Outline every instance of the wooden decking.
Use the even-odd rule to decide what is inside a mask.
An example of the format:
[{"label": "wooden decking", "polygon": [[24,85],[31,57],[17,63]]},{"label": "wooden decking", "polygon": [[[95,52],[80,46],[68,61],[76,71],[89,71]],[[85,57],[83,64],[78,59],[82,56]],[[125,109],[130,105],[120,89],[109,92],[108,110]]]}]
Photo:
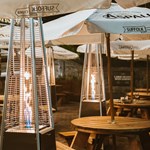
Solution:
[{"label": "wooden decking", "polygon": [[74,149],[58,141],[56,141],[56,150],[74,150]]},{"label": "wooden decking", "polygon": [[70,147],[72,141],[74,137],[77,132],[78,131],[66,131],[64,132],[59,132],[59,136],[60,134],[64,139],[65,137],[65,139]]}]

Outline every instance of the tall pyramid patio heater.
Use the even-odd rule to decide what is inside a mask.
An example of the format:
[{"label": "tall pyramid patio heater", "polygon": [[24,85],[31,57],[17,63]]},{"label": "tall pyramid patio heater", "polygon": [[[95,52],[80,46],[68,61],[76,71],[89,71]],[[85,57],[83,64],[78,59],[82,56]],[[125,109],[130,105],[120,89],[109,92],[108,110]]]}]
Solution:
[{"label": "tall pyramid patio heater", "polygon": [[82,78],[81,96],[80,100],[79,117],[92,116],[98,116],[103,115],[102,104],[104,101],[105,103],[105,92],[104,85],[103,68],[102,61],[101,46],[98,44],[93,44],[95,45],[90,44],[85,46],[87,47],[86,48],[84,56],[84,62]]},{"label": "tall pyramid patio heater", "polygon": [[57,110],[57,104],[56,89],[56,85],[55,76],[55,72],[54,57],[54,52],[53,48],[49,47],[47,49],[47,58],[48,72],[48,77],[49,83],[51,90],[52,105],[53,108]]},{"label": "tall pyramid patio heater", "polygon": [[[54,124],[52,114],[52,106],[51,101],[50,90],[48,80],[47,69],[47,65],[44,45],[42,25],[42,21],[39,17],[38,22],[33,19],[29,19],[29,29],[27,26],[24,18],[20,20],[20,27],[13,26],[15,21],[16,20],[12,20],[11,25],[11,30],[9,50],[7,65],[7,74],[5,87],[3,115],[1,131],[1,150],[51,150],[56,150],[55,137]],[[13,49],[13,41],[17,39],[18,36],[20,40],[20,48],[18,51]],[[41,47],[42,58],[37,57],[37,53],[35,53],[35,45],[38,43]],[[29,45],[32,48],[30,56],[26,54],[26,49]],[[19,28],[21,29],[19,33]],[[37,43],[34,41],[38,41]]]}]

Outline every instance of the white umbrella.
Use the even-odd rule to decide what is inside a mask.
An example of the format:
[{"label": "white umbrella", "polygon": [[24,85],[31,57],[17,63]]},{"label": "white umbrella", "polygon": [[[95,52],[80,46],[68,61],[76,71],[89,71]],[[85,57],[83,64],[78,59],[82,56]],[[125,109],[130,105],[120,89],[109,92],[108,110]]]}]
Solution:
[{"label": "white umbrella", "polygon": [[[54,57],[54,59],[60,59],[64,60],[71,59],[77,59],[79,57],[77,53],[72,52],[64,48],[57,46],[52,46]],[[42,51],[41,47],[37,47],[35,48],[36,52],[36,57],[41,58],[42,56]],[[31,57],[31,48],[28,48],[25,53],[26,53],[27,56]]]},{"label": "white umbrella", "polygon": [[112,56],[119,57],[117,58],[124,59],[129,59],[127,60],[131,59],[131,50],[134,50],[134,59],[146,59],[148,54],[149,56],[150,54],[150,40],[141,40],[139,41],[112,41],[110,42],[111,52]]},{"label": "white umbrella", "polygon": [[125,8],[128,8],[141,5],[145,4],[149,2],[150,2],[150,0],[115,0],[119,5]]},{"label": "white umbrella", "polygon": [[[61,45],[66,44],[70,45],[90,43],[99,43],[101,40],[101,35],[100,33],[92,34],[88,32],[86,26],[85,27],[84,22],[94,11],[95,13],[96,9],[92,9],[90,10],[85,10],[74,13],[49,22],[43,24],[43,28],[44,34],[45,44],[56,45]],[[5,41],[0,45],[6,45],[6,41],[9,41],[10,35],[10,25],[8,25],[1,28],[0,29],[0,41]],[[19,43],[18,45],[19,47],[20,41],[20,26],[15,26],[15,30],[13,40],[15,42],[13,46],[17,44],[17,42]],[[26,28],[26,35],[25,39],[26,43],[26,47],[29,47],[30,43],[30,29],[28,28]],[[39,27],[35,26],[35,34],[37,38],[38,36],[38,28]],[[36,45],[37,47],[40,42],[37,42],[41,39],[38,38],[38,40],[36,38]],[[80,29],[80,24],[82,29],[81,31]],[[77,27],[74,26],[78,25],[77,26]],[[83,24],[83,29],[82,27]]]},{"label": "white umbrella", "polygon": [[116,4],[112,4],[112,9],[107,9],[103,10],[103,11],[99,9],[95,12],[88,18],[86,22],[89,32],[93,33],[97,33],[101,32],[105,33],[124,34],[146,34],[150,33],[150,9],[145,8],[135,7],[127,9],[124,9]]},{"label": "white umbrella", "polygon": [[[84,21],[92,14],[97,10],[95,9],[91,9],[89,10],[84,10],[68,15],[57,19],[43,24],[44,36],[46,37],[44,37],[46,41],[51,41],[56,39],[70,36],[78,34],[80,32],[83,36],[85,32],[87,33],[88,32],[84,26]],[[83,31],[84,29],[85,31]]]},{"label": "white umbrella", "polygon": [[71,59],[75,59],[79,58],[78,54],[70,51],[64,48],[57,46],[52,46],[53,51],[54,55],[54,59],[59,59],[66,60]]},{"label": "white umbrella", "polygon": [[[146,40],[132,41],[125,41],[121,40],[123,41],[111,41],[110,43],[111,53],[111,57],[118,57],[119,59],[130,60],[131,58],[131,50],[134,50],[134,59],[142,60],[145,59],[146,61],[147,55],[150,55],[150,40]],[[84,53],[85,53],[86,48],[86,44],[78,46],[77,51],[77,52]],[[95,47],[95,44],[91,44],[92,48],[90,49],[94,51]],[[106,46],[104,46],[104,49],[106,49]]]},{"label": "white umbrella", "polygon": [[[100,9],[96,11],[95,9],[89,10],[85,10],[74,13],[60,18],[49,22],[43,25],[43,28],[46,42],[47,41],[49,41],[49,44],[60,44],[58,45],[65,44],[74,44],[97,43],[101,42],[101,33],[113,33],[118,34],[122,33],[124,35],[122,35],[125,40],[135,40],[150,39],[150,34],[149,36],[150,30],[149,31],[150,21],[150,10],[146,8],[142,8],[136,7],[129,9],[124,9],[119,6],[116,4],[112,4],[110,8],[108,9]],[[94,22],[95,17],[94,14],[97,15],[97,20],[96,20],[99,25],[95,24],[95,20]],[[116,35],[114,36],[113,34],[112,39],[116,39]],[[119,16],[114,19],[111,18],[111,17]],[[109,16],[106,18],[104,17]],[[131,35],[134,34],[136,35]]]},{"label": "white umbrella", "polygon": [[[0,42],[1,40],[0,46],[1,48],[5,48],[3,47],[4,45],[7,49],[9,44],[10,34],[11,27],[10,25],[6,25],[6,26],[0,28]],[[21,28],[20,26],[16,26],[14,27],[13,42],[13,47],[16,48],[20,48],[20,44],[21,32]],[[29,26],[26,26],[25,31],[25,43],[26,47],[29,47],[31,43],[30,41],[31,39],[30,30],[31,29],[27,27]],[[39,27],[37,22],[35,25],[35,34],[36,42],[35,40],[36,45],[39,45],[40,41],[39,32]]]},{"label": "white umbrella", "polygon": [[[87,50],[87,54],[89,51],[89,49],[87,49],[87,45],[85,44],[83,45],[81,45],[77,47],[77,52],[84,53],[86,52],[86,48]],[[95,53],[96,48],[96,44],[90,44],[91,48],[91,52],[94,53]]]},{"label": "white umbrella", "polygon": [[[101,30],[99,29],[98,33],[90,33],[87,29],[87,25],[85,21],[89,22],[88,18],[91,18],[91,15],[95,13],[96,9],[91,9],[93,10],[85,10],[74,13],[60,18],[46,23],[44,24],[43,25],[45,44],[49,43],[50,44],[58,45],[67,44],[78,44],[93,43],[97,43],[101,42],[101,33],[100,35]],[[148,16],[147,15],[147,19],[143,17],[144,18],[139,18],[133,19],[132,20],[132,15],[130,19],[126,17],[125,19],[121,18],[113,19],[106,19],[104,20],[110,22],[105,24],[102,26],[107,26],[109,27],[107,24],[111,24],[110,25],[111,30],[117,29],[114,31],[117,31],[118,28],[116,26],[120,26],[120,28],[124,31],[125,27],[121,25],[123,25],[125,21],[126,23],[127,21],[130,26],[128,27],[133,27],[131,24],[135,21],[141,20],[140,23],[137,23],[136,29],[140,29],[138,30],[141,31],[143,29],[142,33],[146,35],[142,35],[139,36],[135,35],[130,35],[129,37],[128,33],[124,35],[123,34],[124,39],[130,40],[131,39],[140,40],[144,38],[145,39],[146,39],[150,38],[149,32],[148,28],[150,20]],[[143,8],[136,8],[129,9],[130,11],[124,10],[124,9],[120,7],[116,4],[112,4],[112,6],[108,9],[101,9],[101,13],[99,13],[103,16],[106,16],[114,11],[120,15],[120,11],[125,14],[129,13],[130,12],[131,16],[134,12],[135,15],[140,13],[141,11],[143,15],[149,12],[149,9]],[[9,36],[9,27],[4,27],[0,29],[0,36],[2,40],[1,34],[5,34],[3,35],[7,37]],[[112,22],[116,21],[116,23],[114,28],[112,28],[111,23]],[[133,32],[134,30],[130,33],[134,33],[140,34],[142,32],[137,32]],[[91,28],[95,27],[92,23]],[[144,24],[147,22],[148,26]],[[20,39],[19,35],[17,39]],[[132,28],[127,28],[130,29],[134,29]],[[88,26],[90,27],[89,23]],[[108,30],[105,31],[108,32]],[[113,39],[115,39],[114,36]],[[7,35],[6,33],[7,30]]]},{"label": "white umbrella", "polygon": [[110,6],[111,0],[70,0],[1,0],[0,3],[1,8],[0,11],[0,17],[5,18],[9,18],[32,17],[39,17],[55,15],[73,12],[78,11],[82,9],[99,8],[107,8]]}]

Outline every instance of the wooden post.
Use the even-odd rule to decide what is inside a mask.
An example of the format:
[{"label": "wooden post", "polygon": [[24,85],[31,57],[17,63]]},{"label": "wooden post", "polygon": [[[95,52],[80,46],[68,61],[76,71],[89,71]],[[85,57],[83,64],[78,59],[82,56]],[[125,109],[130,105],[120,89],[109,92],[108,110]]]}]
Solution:
[{"label": "wooden post", "polygon": [[131,102],[133,102],[133,79],[134,79],[133,75],[134,73],[133,68],[134,54],[134,50],[131,50],[131,67],[130,65],[131,69],[131,79],[130,83],[131,97]]},{"label": "wooden post", "polygon": [[147,83],[146,81],[147,85],[147,94],[149,91],[149,55],[147,55],[147,67],[146,71],[147,77]]},{"label": "wooden post", "polygon": [[107,60],[107,65],[108,69],[107,67],[108,71],[108,81],[109,95],[110,101],[109,104],[110,102],[110,107],[111,111],[110,109],[111,113],[111,123],[114,123],[115,122],[114,111],[113,95],[112,92],[112,81],[111,66],[111,61],[110,46],[110,34],[108,33],[105,34],[106,38],[106,40],[107,46],[106,44],[107,48],[107,58],[108,62]]}]

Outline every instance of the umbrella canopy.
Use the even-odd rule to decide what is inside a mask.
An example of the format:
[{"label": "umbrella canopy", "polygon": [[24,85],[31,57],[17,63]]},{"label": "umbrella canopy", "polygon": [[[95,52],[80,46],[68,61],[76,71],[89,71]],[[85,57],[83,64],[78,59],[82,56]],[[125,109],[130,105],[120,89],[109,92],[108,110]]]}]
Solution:
[{"label": "umbrella canopy", "polygon": [[[99,22],[103,22],[101,25],[103,26],[95,33],[90,33],[90,32],[94,32],[93,29],[95,29],[95,25],[93,23],[89,22],[91,19],[93,15],[91,14],[97,14],[96,9],[87,10],[83,10],[57,19],[46,23],[44,24],[43,25],[45,44],[54,45],[61,45],[66,44],[70,45],[75,44],[96,43],[100,43],[103,39],[101,37],[101,32],[123,33],[123,36],[125,40],[133,40],[150,39],[150,34],[147,34],[150,32],[149,27],[150,21],[149,16],[149,9],[143,8],[139,8],[137,7],[129,9],[124,9],[119,6],[116,4],[112,4],[110,8],[108,9],[100,9],[100,16],[106,16],[114,13],[117,15],[118,12],[119,17],[115,19],[111,19],[109,16],[107,19],[104,19],[107,22],[100,21],[104,18],[99,18]],[[10,27],[8,26],[6,27],[0,28],[0,36],[1,40],[6,38],[10,39],[9,38]],[[138,17],[139,13],[142,16],[147,13],[147,17]],[[120,14],[129,15],[130,17],[125,16],[121,18]],[[15,39],[14,37],[14,41],[16,38],[20,39],[20,37],[18,33]],[[113,22],[115,23],[113,23],[115,27],[113,28],[111,24]],[[143,35],[137,36],[137,34],[145,34]],[[126,27],[125,24],[126,21],[128,24]],[[113,38],[111,39],[116,39],[116,37],[112,36]],[[133,14],[137,17],[135,18],[134,19]],[[89,32],[89,28],[93,30]],[[132,31],[130,32],[123,32],[125,31]],[[108,29],[105,27],[109,27]],[[105,30],[102,28],[106,28]],[[17,31],[15,31],[16,35]],[[134,34],[136,35],[132,35],[132,33]],[[108,20],[109,23],[107,23]],[[96,28],[98,28],[97,25]],[[27,32],[30,33],[30,31]],[[30,37],[28,40],[29,41]]]},{"label": "umbrella canopy", "polygon": [[131,51],[134,50],[134,59],[136,59],[140,60],[145,59],[145,60],[147,59],[147,55],[150,55],[150,40],[141,40],[139,41],[112,41],[110,42],[111,48],[111,56],[114,57],[118,57],[119,59],[130,60],[131,58]]},{"label": "umbrella canopy", "polygon": [[149,2],[150,2],[150,0],[115,0],[119,5],[125,8],[128,8],[141,5],[145,4]]},{"label": "umbrella canopy", "polygon": [[[93,43],[99,43],[101,40],[101,35],[100,33],[92,34],[88,32],[86,26],[84,26],[84,20],[85,20],[97,9],[92,9],[90,10],[86,10],[77,12],[73,14],[68,15],[60,18],[43,24],[44,37],[46,46],[47,45],[61,45],[65,44],[72,45],[78,44]],[[0,46],[3,47],[8,47],[9,40],[10,36],[10,25],[6,25],[8,26],[1,27],[0,30],[0,39],[2,43],[0,43]],[[20,26],[15,26],[15,30],[13,39],[14,43],[13,47],[14,46],[17,46],[17,43],[20,43]],[[28,25],[27,24],[25,30],[26,35],[25,39],[26,43],[26,47],[29,47],[30,43],[30,30],[28,27]],[[35,34],[37,38],[38,36],[38,27],[36,23],[35,30]],[[37,47],[40,42],[38,42],[39,38],[37,39],[36,45]],[[80,24],[82,28],[82,23],[83,25],[83,27],[81,31],[80,29]],[[77,26],[77,27],[74,26],[78,25]],[[79,26],[78,24],[79,22]],[[60,25],[61,23],[61,27]]]},{"label": "umbrella canopy", "polygon": [[[131,50],[134,50],[134,59],[142,60],[145,59],[146,61],[147,55],[150,55],[150,40],[139,40],[135,41],[131,40],[133,41],[111,41],[110,43],[111,53],[111,57],[118,57],[119,59],[130,60],[131,58]],[[78,46],[77,51],[77,52],[84,53],[85,53],[86,48],[86,44]],[[91,44],[92,48],[91,48],[94,52],[95,50],[95,44]],[[104,49],[107,49],[106,48],[106,46],[104,46]],[[103,51],[105,52],[106,50]]]},{"label": "umbrella canopy", "polygon": [[[87,50],[87,54],[89,51],[89,49],[87,49],[87,45],[85,44],[83,45],[81,45],[77,47],[77,52],[84,53],[86,52],[86,48]],[[91,48],[92,49],[90,49],[92,53],[95,53],[96,48],[96,44],[90,44]]]},{"label": "umbrella canopy", "polygon": [[53,52],[54,54],[54,58],[57,59],[67,60],[71,59],[75,59],[79,58],[78,54],[70,51],[61,47],[57,46],[52,46]]},{"label": "umbrella canopy", "polygon": [[[0,42],[1,40],[0,47],[2,48],[6,48],[4,47],[8,48],[10,36],[11,27],[10,25],[6,25],[6,26],[0,28]],[[20,44],[21,32],[21,27],[19,26],[15,26],[14,29],[14,33],[12,39],[13,37],[13,47],[16,48],[20,48]],[[31,41],[30,28],[28,28],[28,23],[26,23],[27,27],[26,25],[25,32],[25,43],[26,47],[29,47],[30,43],[31,45],[30,39]],[[39,32],[39,27],[37,22],[36,21],[35,19],[36,24],[35,22],[35,34],[36,42],[35,40],[36,45],[39,45],[40,41]]]},{"label": "umbrella canopy", "polygon": [[[0,17],[4,18],[8,18],[33,17],[48,16],[62,14],[73,12],[85,9],[96,8],[106,8],[110,7],[112,0],[82,0],[78,1],[74,0],[1,0],[0,3],[1,8],[0,11]],[[150,2],[150,0],[125,0],[127,1],[121,0],[114,0],[121,6],[126,8],[136,6]]]},{"label": "umbrella canopy", "polygon": [[82,0],[78,1],[74,0],[1,0],[0,3],[1,8],[0,11],[0,17],[5,18],[9,18],[32,17],[39,17],[55,15],[68,13],[78,11],[82,9],[99,8],[107,8],[110,6],[111,0]]},{"label": "umbrella canopy", "polygon": [[[142,8],[136,7],[129,9],[124,9],[119,6],[116,4],[112,4],[110,8],[108,9],[99,9],[96,11],[95,9],[89,10],[85,10],[74,13],[60,18],[49,22],[43,25],[45,35],[45,39],[50,45],[55,44],[61,45],[62,44],[75,44],[96,43],[100,43],[102,39],[101,37],[101,33],[114,33],[113,37],[112,35],[110,40],[115,39],[120,36],[114,34],[119,34],[121,33],[124,39],[127,40],[141,40],[150,39],[150,32],[149,28],[150,24],[150,10],[146,8]],[[97,17],[93,16],[97,14]]]},{"label": "umbrella canopy", "polygon": [[43,24],[44,35],[45,40],[52,40],[64,37],[75,35],[80,32],[81,33],[83,34],[84,32],[83,30],[86,30],[86,28],[82,30],[81,32],[81,30],[84,25],[84,21],[92,14],[97,10],[95,9],[91,9],[89,10],[85,10],[79,11],[75,13],[65,16],[49,22]]},{"label": "umbrella canopy", "polygon": [[[79,58],[78,54],[77,54],[66,49],[58,46],[52,46],[51,48],[53,49],[54,59],[60,59],[64,60],[75,59]],[[36,47],[35,50],[36,48],[36,53],[37,57],[41,58],[42,54],[41,55],[42,52],[40,47]],[[30,57],[31,49],[32,48],[28,48],[25,53],[26,53],[27,57],[29,55]]]},{"label": "umbrella canopy", "polygon": [[93,33],[97,33],[101,32],[105,33],[124,34],[146,34],[150,33],[150,9],[145,8],[135,7],[127,9],[124,9],[116,4],[112,4],[112,6],[108,9],[103,10],[103,11],[99,9],[95,12],[88,18],[86,22],[89,32]]}]

